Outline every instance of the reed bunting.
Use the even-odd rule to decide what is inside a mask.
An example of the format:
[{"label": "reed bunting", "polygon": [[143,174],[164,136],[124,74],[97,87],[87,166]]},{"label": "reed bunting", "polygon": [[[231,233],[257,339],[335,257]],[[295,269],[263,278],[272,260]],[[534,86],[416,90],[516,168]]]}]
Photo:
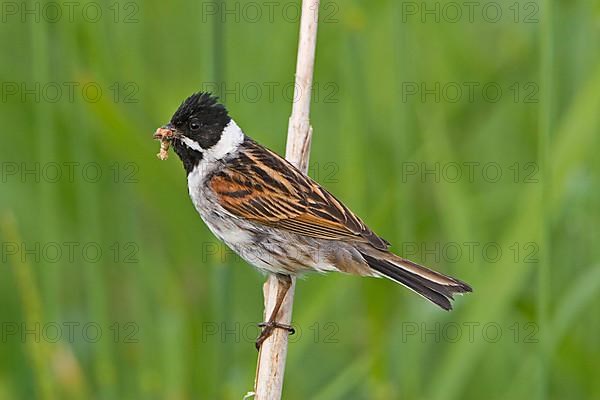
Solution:
[{"label": "reed bunting", "polygon": [[403,285],[445,310],[452,309],[453,294],[473,291],[469,285],[459,280],[431,270],[394,254],[388,250],[389,243],[375,233],[340,201],[321,186],[278,155],[246,136],[216,97],[200,92],[188,97],[176,111],[169,123],[156,131],[155,138],[161,139],[161,158],[165,159],[168,146],[172,147],[183,163],[187,176],[189,194],[196,209],[210,230],[244,259],[260,270],[276,275],[284,284],[284,289],[278,293],[276,305],[257,340],[257,349],[276,327],[291,330],[291,327],[277,323],[276,317],[291,281],[290,277],[307,272],[343,272],[362,276],[385,277]]}]

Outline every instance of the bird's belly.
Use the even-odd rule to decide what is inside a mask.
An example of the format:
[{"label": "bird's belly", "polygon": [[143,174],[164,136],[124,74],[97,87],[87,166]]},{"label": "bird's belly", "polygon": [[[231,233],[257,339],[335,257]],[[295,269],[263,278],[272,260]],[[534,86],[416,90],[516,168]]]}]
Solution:
[{"label": "bird's belly", "polygon": [[213,234],[220,239],[243,259],[253,266],[265,272],[295,275],[311,271],[325,272],[336,269],[325,260],[325,253],[321,247],[313,243],[301,242],[278,230],[267,227],[263,227],[228,215],[218,215],[214,213],[202,215],[202,218]]},{"label": "bird's belly", "polygon": [[228,216],[211,216],[202,217],[213,234],[220,239],[243,259],[253,266],[265,272],[287,274],[293,275],[302,272],[312,261],[310,257],[293,257],[291,253],[302,253],[303,249],[298,249],[286,242],[285,238],[274,235],[266,230],[244,221]]},{"label": "bird's belly", "polygon": [[202,193],[198,192],[198,186],[194,185],[195,189],[190,188],[190,196],[196,209],[205,223],[214,235],[220,239],[242,258],[255,267],[265,272],[294,275],[310,271],[322,272],[338,270],[327,261],[327,252],[318,241],[242,219],[231,215],[218,204],[215,199],[211,199],[210,193]]}]

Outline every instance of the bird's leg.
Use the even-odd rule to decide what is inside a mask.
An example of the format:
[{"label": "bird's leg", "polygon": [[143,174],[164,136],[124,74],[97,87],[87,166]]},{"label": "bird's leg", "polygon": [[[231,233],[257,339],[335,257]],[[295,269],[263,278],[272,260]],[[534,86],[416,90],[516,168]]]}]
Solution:
[{"label": "bird's leg", "polygon": [[278,280],[283,284],[278,286],[275,306],[272,311],[268,321],[258,324],[259,327],[263,328],[255,343],[257,350],[261,347],[263,342],[270,336],[275,328],[285,329],[291,334],[295,333],[294,328],[290,325],[282,324],[277,322],[276,319],[286,295],[292,283],[291,278],[287,275],[278,275]]}]

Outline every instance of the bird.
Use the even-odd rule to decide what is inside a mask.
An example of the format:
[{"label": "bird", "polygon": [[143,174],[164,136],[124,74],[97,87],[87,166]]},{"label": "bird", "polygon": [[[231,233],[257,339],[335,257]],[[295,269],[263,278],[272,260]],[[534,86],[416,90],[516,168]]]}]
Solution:
[{"label": "bird", "polygon": [[196,210],[211,232],[251,265],[268,274],[274,274],[281,283],[274,308],[267,321],[258,325],[263,328],[256,342],[257,350],[277,327],[293,333],[293,327],[277,322],[277,314],[294,277],[310,272],[342,272],[361,276],[384,277],[404,286],[445,310],[452,310],[453,295],[471,292],[472,288],[465,282],[432,270],[397,255],[389,250],[390,243],[375,233],[355,214],[331,193],[282,157],[247,136],[230,116],[226,107],[211,93],[201,91],[193,94],[183,101],[167,124],[157,129],[153,138],[161,140],[161,153],[170,146],[180,159],[186,172],[189,195]]}]

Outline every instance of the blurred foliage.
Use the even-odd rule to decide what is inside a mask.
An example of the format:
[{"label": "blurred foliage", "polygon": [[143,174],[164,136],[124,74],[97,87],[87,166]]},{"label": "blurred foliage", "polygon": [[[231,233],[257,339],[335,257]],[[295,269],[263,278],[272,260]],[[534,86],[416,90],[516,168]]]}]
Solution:
[{"label": "blurred foliage", "polygon": [[[468,5],[454,2],[356,1],[322,3],[315,77],[311,174],[342,199],[400,253],[471,283],[475,293],[457,300],[455,311],[446,314],[394,283],[339,275],[311,276],[299,282],[293,318],[300,333],[290,344],[284,395],[286,399],[600,398],[600,385],[596,375],[600,358],[600,270],[598,241],[600,230],[599,149],[600,107],[600,8],[593,2],[580,1],[478,2],[470,16]],[[283,154],[296,56],[298,24],[296,2],[153,2],[29,3],[3,1],[0,28],[3,144],[1,148],[0,233],[2,248],[0,271],[0,399],[239,399],[253,387],[256,354],[252,343],[262,314],[262,276],[216,242],[194,211],[187,194],[185,173],[174,155],[165,163],[154,158],[159,146],[150,137],[186,96],[202,88],[219,93],[244,132]],[[76,243],[71,260],[68,243]]]}]

